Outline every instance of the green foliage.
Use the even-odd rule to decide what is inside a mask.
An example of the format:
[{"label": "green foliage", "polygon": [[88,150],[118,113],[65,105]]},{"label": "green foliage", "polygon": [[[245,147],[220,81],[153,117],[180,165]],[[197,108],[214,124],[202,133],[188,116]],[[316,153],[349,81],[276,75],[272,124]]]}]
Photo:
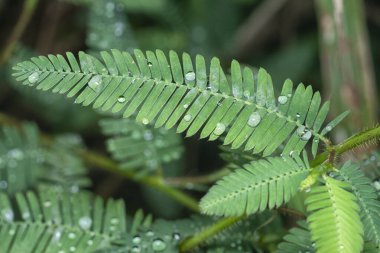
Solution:
[{"label": "green foliage", "polygon": [[163,164],[179,159],[183,151],[180,138],[174,131],[163,129],[156,129],[152,127],[140,124],[130,119],[105,119],[100,122],[101,127],[104,134],[110,137],[107,141],[107,148],[115,160],[120,161],[122,169],[139,170],[137,173],[142,174],[162,168]]},{"label": "green foliage", "polygon": [[365,236],[369,240],[373,240],[376,245],[380,246],[380,212],[379,214],[380,203],[376,190],[371,184],[371,181],[360,171],[358,166],[348,163],[347,163],[339,170],[339,175],[344,181],[348,183],[351,189],[357,200],[360,207],[360,216],[363,223]]},{"label": "green foliage", "polygon": [[69,150],[79,145],[75,143],[70,143],[70,138],[58,139],[48,148],[41,144],[38,130],[36,126],[32,124],[24,124],[20,130],[10,127],[2,127],[0,137],[0,191],[7,191],[10,195],[20,191],[24,191],[34,187],[39,184],[48,185],[56,185],[67,191],[77,191],[82,187],[89,186],[89,181],[85,177],[86,169],[81,161]]},{"label": "green foliage", "polygon": [[32,192],[28,192],[24,194],[16,194],[15,198],[15,202],[10,200],[8,196],[4,194],[0,194],[0,211],[1,215],[0,224],[0,236],[2,240],[0,247],[0,251],[9,253],[28,252],[32,249],[36,252],[90,252],[108,246],[114,240],[126,231],[125,209],[123,201],[110,200],[105,203],[101,198],[92,196],[91,194],[84,192],[73,194],[63,193],[51,188],[42,188],[36,193]]},{"label": "green foliage", "polygon": [[297,191],[298,187],[301,182],[307,175],[309,168],[299,159],[294,159],[290,157],[278,157],[259,160],[245,165],[243,169],[238,169],[226,176],[210,189],[206,196],[201,200],[200,205],[202,211],[207,214],[214,215],[219,215],[236,216],[244,214],[250,214],[267,209],[272,209],[280,206],[288,201]]},{"label": "green foliage", "polygon": [[293,228],[289,231],[289,235],[288,233],[284,238],[285,242],[283,242],[278,245],[278,249],[277,252],[280,253],[308,252],[313,253],[315,252],[313,241],[312,243],[311,239],[311,235],[306,222],[304,221],[299,221],[298,223],[299,227]]},{"label": "green foliage", "polygon": [[[100,54],[104,63],[83,52],[79,53],[79,63],[70,52],[67,55],[69,63],[60,55],[46,57],[42,56],[20,63],[14,67],[14,76],[25,85],[34,86],[38,89],[47,90],[62,94],[67,93],[68,97],[76,96],[75,102],[87,106],[91,104],[95,108],[116,113],[122,112],[125,119],[137,112],[136,121],[146,124],[155,120],[155,127],[171,128],[178,123],[177,132],[187,131],[187,137],[199,132],[202,138],[216,139],[225,133],[224,144],[236,148],[243,147],[256,153],[262,153],[264,157],[271,154],[286,140],[288,140],[282,154],[299,153],[314,135],[313,150],[314,155],[320,138],[325,138],[319,133],[328,111],[328,102],[319,109],[321,101],[318,91],[313,95],[312,87],[300,84],[292,94],[292,82],[287,80],[280,95],[276,101],[270,76],[262,68],[258,74],[258,79],[255,83],[251,69],[246,68],[242,71],[238,62],[233,61],[231,67],[231,81],[229,81],[220,66],[219,60],[215,57],[211,62],[208,80],[204,57],[197,55],[194,69],[192,60],[188,54],[183,54],[183,68],[176,53],[170,51],[170,66],[164,53],[158,50],[156,54],[148,51],[146,56],[139,50],[135,50],[135,61],[129,53],[112,50],[112,55],[104,51]],[[343,117],[340,117],[321,131],[325,135]]]},{"label": "green foliage", "polygon": [[355,195],[348,191],[349,187],[347,183],[325,176],[325,184],[321,186],[316,186],[312,187],[310,193],[305,202],[307,206],[307,211],[310,213],[307,218],[313,241],[315,242],[318,252],[345,253],[355,253],[360,252],[363,248],[363,226],[360,220],[359,211],[359,206]]}]

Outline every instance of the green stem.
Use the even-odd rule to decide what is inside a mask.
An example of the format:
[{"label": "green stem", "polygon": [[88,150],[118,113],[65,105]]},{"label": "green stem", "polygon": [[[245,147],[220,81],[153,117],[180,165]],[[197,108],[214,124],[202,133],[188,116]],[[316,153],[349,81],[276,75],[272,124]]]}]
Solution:
[{"label": "green stem", "polygon": [[26,27],[29,22],[30,19],[33,14],[36,7],[38,3],[38,0],[26,0],[24,3],[22,11],[20,16],[17,22],[15,27],[12,32],[0,56],[0,65],[4,64],[8,59],[11,55],[18,41]]},{"label": "green stem", "polygon": [[206,228],[197,234],[190,238],[182,242],[180,246],[180,252],[185,252],[190,250],[196,247],[206,240],[207,239],[215,235],[239,221],[246,217],[244,216],[241,216],[237,217],[229,217],[221,219],[217,222],[210,226]]},{"label": "green stem", "polygon": [[215,172],[205,175],[190,177],[174,177],[166,178],[165,181],[168,185],[177,186],[185,186],[188,184],[207,184],[212,183],[216,181],[226,175],[230,173],[228,166],[227,166]]}]

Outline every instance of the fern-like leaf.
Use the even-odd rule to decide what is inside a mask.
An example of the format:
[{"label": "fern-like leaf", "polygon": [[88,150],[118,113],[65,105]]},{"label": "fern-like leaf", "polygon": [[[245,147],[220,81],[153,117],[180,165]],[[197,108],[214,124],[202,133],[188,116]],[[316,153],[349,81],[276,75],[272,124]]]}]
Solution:
[{"label": "fern-like leaf", "polygon": [[11,194],[21,191],[27,190],[33,187],[37,184],[52,185],[59,186],[68,191],[77,191],[81,187],[88,186],[91,182],[85,177],[86,169],[81,160],[71,153],[72,146],[59,141],[55,141],[49,149],[42,146],[39,139],[39,133],[37,127],[32,124],[24,124],[21,130],[11,127],[3,127],[0,136],[0,191],[5,191]]},{"label": "fern-like leaf", "polygon": [[279,243],[277,253],[286,253],[305,252],[314,253],[315,251],[314,245],[311,239],[311,235],[306,222],[304,221],[299,221],[298,223],[299,227],[294,228],[290,229],[289,234],[287,234],[284,238],[285,242]]},{"label": "fern-like leaf", "polygon": [[16,253],[23,252],[90,252],[108,246],[126,230],[125,210],[123,201],[109,200],[106,204],[102,199],[83,192],[75,194],[60,193],[51,188],[43,188],[36,195],[33,191],[25,194],[16,194],[16,204],[12,204],[11,200],[4,194],[0,194],[0,235],[1,241],[0,248],[0,252]]},{"label": "fern-like leaf", "polygon": [[312,187],[310,193],[305,202],[307,206],[307,211],[311,213],[307,219],[312,236],[312,240],[316,243],[317,252],[340,253],[359,253],[363,248],[363,226],[360,219],[359,212],[359,208],[355,195],[348,191],[349,187],[347,183],[333,179],[329,177],[325,177],[325,185]]},{"label": "fern-like leaf", "polygon": [[351,189],[357,200],[360,207],[360,214],[364,227],[364,232],[367,239],[372,240],[377,244],[375,245],[380,245],[380,202],[377,195],[376,190],[371,184],[371,182],[356,165],[347,163],[339,170],[339,174],[342,179],[343,180],[348,183]]},{"label": "fern-like leaf", "polygon": [[121,168],[126,169],[146,169],[143,171],[148,172],[160,168],[163,164],[180,158],[183,149],[180,137],[173,130],[159,129],[155,129],[152,127],[140,124],[130,119],[107,119],[100,122],[103,133],[112,137],[107,140],[107,145],[108,149],[112,154],[115,159],[121,162]]},{"label": "fern-like leaf", "polygon": [[[204,57],[197,55],[194,65],[189,55],[185,53],[182,57],[182,64],[177,54],[171,51],[168,60],[160,49],[155,53],[148,51],[145,56],[140,50],[135,50],[134,58],[128,53],[112,49],[111,53],[101,52],[102,61],[82,52],[79,53],[79,63],[72,53],[67,53],[67,60],[61,55],[40,56],[18,64],[14,68],[14,76],[25,85],[30,85],[42,90],[51,90],[58,93],[67,93],[68,97],[76,96],[75,102],[87,106],[93,104],[93,108],[99,108],[105,111],[122,112],[125,118],[137,113],[136,120],[143,123],[155,122],[155,127],[164,126],[169,129],[178,123],[177,132],[187,131],[187,137],[199,132],[202,139],[208,137],[213,141],[225,133],[224,144],[236,148],[243,147],[256,153],[261,153],[265,156],[272,154],[281,144],[288,140],[283,151],[284,155],[302,150],[314,135],[313,152],[318,144],[319,139],[324,138],[319,132],[328,112],[329,104],[325,103],[320,109],[321,99],[319,92],[313,93],[311,86],[298,85],[294,93],[292,93],[293,83],[289,80],[285,81],[281,94],[276,100],[270,76],[264,69],[260,69],[256,82],[251,69],[247,68],[242,69],[237,61],[233,61],[231,67],[231,82],[227,79],[217,58],[212,58],[208,74]],[[334,125],[330,125],[322,132],[328,132]]]},{"label": "fern-like leaf", "polygon": [[288,157],[278,157],[259,160],[245,165],[243,169],[238,169],[226,176],[210,189],[206,196],[201,200],[200,205],[202,212],[212,215],[236,216],[244,214],[251,214],[256,212],[265,210],[267,208],[271,209],[280,206],[285,203],[296,193],[300,183],[307,176],[309,169],[300,159],[295,159]]}]

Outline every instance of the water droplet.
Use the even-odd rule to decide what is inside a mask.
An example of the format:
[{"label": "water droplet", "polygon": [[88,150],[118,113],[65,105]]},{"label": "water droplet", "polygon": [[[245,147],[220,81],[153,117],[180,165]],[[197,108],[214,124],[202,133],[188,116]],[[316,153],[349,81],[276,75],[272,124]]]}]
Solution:
[{"label": "water droplet", "polygon": [[8,185],[7,181],[3,180],[1,181],[0,182],[0,189],[7,189]]},{"label": "water droplet", "polygon": [[251,97],[250,96],[250,91],[249,90],[245,90],[243,93],[243,96],[247,98]]},{"label": "water droplet", "polygon": [[307,141],[311,138],[312,134],[313,133],[309,130],[307,130],[301,137],[301,138],[303,141]]},{"label": "water droplet", "polygon": [[119,103],[124,103],[126,100],[127,99],[123,96],[119,96],[117,100]]},{"label": "water droplet", "polygon": [[146,235],[150,237],[153,236],[154,236],[154,232],[150,230],[146,232]]},{"label": "water droplet", "polygon": [[47,208],[51,206],[53,204],[49,201],[45,201],[43,204],[43,206]]},{"label": "water droplet", "polygon": [[68,235],[68,238],[71,239],[75,239],[76,237],[75,233],[70,232]]},{"label": "water droplet", "polygon": [[115,36],[121,36],[123,34],[125,27],[124,23],[122,22],[117,22],[116,21],[115,26],[114,32]]},{"label": "water droplet", "polygon": [[140,246],[135,245],[134,247],[133,245],[131,252],[134,253],[140,253],[141,251],[141,250]]},{"label": "water droplet", "polygon": [[62,235],[62,231],[60,230],[56,230],[53,235],[52,241],[53,240],[55,242],[57,242],[61,239]]},{"label": "water droplet", "polygon": [[251,114],[248,120],[247,124],[252,127],[256,127],[260,122],[261,121],[261,117],[259,113],[255,112]]},{"label": "water droplet", "polygon": [[302,116],[298,113],[296,113],[296,117],[299,118]]},{"label": "water droplet", "polygon": [[303,134],[304,135],[306,127],[302,125],[298,127],[296,131],[298,136],[300,136],[300,138]]},{"label": "water droplet", "polygon": [[76,248],[77,247],[72,246],[69,248],[70,252],[75,252]]},{"label": "water droplet", "polygon": [[84,216],[80,218],[79,221],[79,225],[82,229],[87,230],[91,227],[92,223],[92,219],[91,218],[87,216]]},{"label": "water droplet", "polygon": [[134,131],[133,131],[131,136],[132,136],[133,139],[139,139],[141,136],[140,132],[136,130]]},{"label": "water droplet", "polygon": [[189,114],[186,114],[184,117],[185,122],[186,121],[190,121],[192,118],[193,117]]},{"label": "water droplet", "polygon": [[100,92],[102,88],[102,77],[100,75],[96,75],[92,77],[88,83],[89,87],[96,92]]},{"label": "water droplet", "polygon": [[3,217],[6,222],[12,222],[14,218],[14,214],[12,210],[10,209],[6,209],[2,211]]},{"label": "water droplet", "polygon": [[278,101],[280,104],[284,104],[287,103],[288,99],[288,97],[286,96],[280,96],[278,97]]},{"label": "water droplet", "polygon": [[183,108],[187,109],[189,106],[189,104],[185,104],[184,103]]},{"label": "water droplet", "polygon": [[87,245],[93,245],[93,240],[88,240],[87,243]]},{"label": "water droplet", "polygon": [[332,130],[332,127],[329,125],[326,126],[326,131],[329,132]]},{"label": "water droplet", "polygon": [[152,62],[149,62],[148,60],[147,64],[150,68],[151,67],[153,66]]},{"label": "water droplet", "polygon": [[14,229],[10,229],[12,230],[9,230],[9,235],[14,235],[16,231]]},{"label": "water droplet", "polygon": [[149,141],[153,139],[153,135],[152,131],[148,131],[150,130],[144,132],[144,139],[147,141]]},{"label": "water droplet", "polygon": [[139,244],[141,241],[141,237],[138,235],[134,236],[132,239],[132,243],[137,244]]},{"label": "water droplet", "polygon": [[30,213],[29,212],[26,212],[22,213],[22,217],[25,221],[26,220],[30,218]]},{"label": "water droplet", "polygon": [[8,157],[16,160],[20,160],[24,158],[24,154],[21,150],[16,148],[17,149],[10,149],[12,150],[8,151],[7,155],[10,156]]},{"label": "water droplet", "polygon": [[214,134],[219,136],[220,135],[225,131],[226,127],[223,123],[217,123],[215,128],[213,132]]},{"label": "water droplet", "polygon": [[311,188],[309,187],[305,189],[305,192],[308,193],[311,191]]},{"label": "water droplet", "polygon": [[180,233],[173,233],[172,238],[174,239],[172,240],[178,241],[182,238],[181,237]]},{"label": "water droplet", "polygon": [[158,238],[156,239],[152,242],[152,249],[157,252],[164,251],[166,248],[166,243],[162,240]]},{"label": "water droplet", "polygon": [[32,84],[37,82],[39,78],[39,73],[35,72],[33,72],[30,76],[29,74],[28,80],[31,84],[32,82]]},{"label": "water droplet", "polygon": [[143,118],[142,120],[142,124],[146,125],[149,124],[149,120],[147,118]]},{"label": "water droplet", "polygon": [[110,222],[112,222],[110,223],[115,225],[119,223],[119,219],[117,218],[112,218]]},{"label": "water droplet", "polygon": [[187,72],[185,75],[185,79],[188,81],[194,81],[196,76],[194,72],[190,71],[191,72]]}]

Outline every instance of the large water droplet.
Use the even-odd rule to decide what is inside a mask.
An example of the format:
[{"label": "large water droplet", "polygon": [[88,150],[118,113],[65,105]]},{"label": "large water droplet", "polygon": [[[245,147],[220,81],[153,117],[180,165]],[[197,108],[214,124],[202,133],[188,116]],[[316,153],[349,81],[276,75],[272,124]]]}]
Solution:
[{"label": "large water droplet", "polygon": [[119,103],[124,103],[126,100],[127,99],[123,96],[119,96],[117,100]]},{"label": "large water droplet", "polygon": [[14,218],[14,214],[12,210],[10,209],[6,209],[2,211],[2,215],[5,221],[8,222],[12,222]]},{"label": "large water droplet", "polygon": [[82,217],[79,220],[79,225],[82,229],[87,230],[91,227],[92,223],[92,219],[90,217],[86,216]]},{"label": "large water droplet", "polygon": [[28,81],[33,84],[34,83],[38,81],[39,77],[39,73],[35,72],[33,72],[30,76],[29,74]]},{"label": "large water droplet", "polygon": [[89,87],[96,92],[97,92],[101,91],[102,87],[102,77],[100,75],[96,75],[92,77],[88,83]]},{"label": "large water droplet", "polygon": [[134,236],[132,239],[132,243],[137,244],[139,244],[141,241],[141,237],[138,235]]},{"label": "large water droplet", "polygon": [[193,117],[189,114],[186,114],[184,117],[185,122],[186,121],[190,121],[192,118]]},{"label": "large water droplet", "polygon": [[259,113],[255,112],[251,114],[248,120],[247,124],[252,127],[256,127],[260,122],[261,121],[261,117]]},{"label": "large water droplet", "polygon": [[304,135],[306,127],[302,125],[298,127],[296,133],[297,131],[297,135],[301,137],[303,135]]},{"label": "large water droplet", "polygon": [[280,96],[278,97],[278,101],[280,104],[284,104],[287,103],[288,99],[288,97],[286,96]]},{"label": "large water droplet", "polygon": [[149,120],[147,118],[143,118],[142,120],[142,124],[146,125],[149,124]]},{"label": "large water droplet", "polygon": [[313,133],[309,130],[304,131],[306,132],[301,136],[301,138],[303,141],[307,141],[311,138],[312,134]]},{"label": "large water droplet", "polygon": [[156,239],[152,242],[152,249],[157,252],[158,252],[162,251],[166,249],[166,243],[161,239],[158,238]]},{"label": "large water droplet", "polygon": [[196,76],[194,72],[190,71],[191,72],[187,72],[185,75],[185,79],[188,81],[194,81]]},{"label": "large water droplet", "polygon": [[215,135],[220,135],[225,131],[226,127],[223,123],[217,123],[217,124],[213,132]]}]

